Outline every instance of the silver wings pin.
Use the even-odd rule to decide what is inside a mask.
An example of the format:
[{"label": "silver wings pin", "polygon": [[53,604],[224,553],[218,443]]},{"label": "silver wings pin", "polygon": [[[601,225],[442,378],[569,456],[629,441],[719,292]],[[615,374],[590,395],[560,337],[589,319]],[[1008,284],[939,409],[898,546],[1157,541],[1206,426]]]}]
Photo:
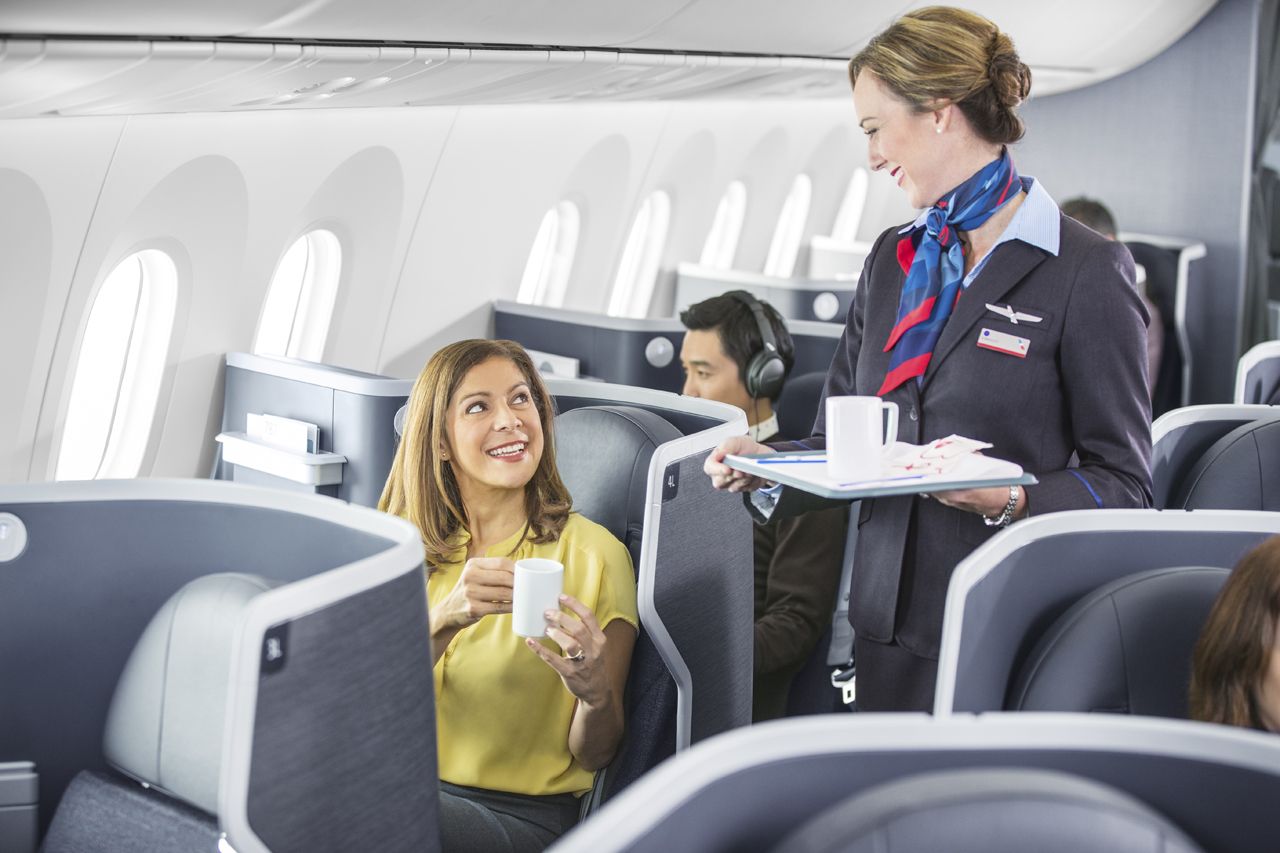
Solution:
[{"label": "silver wings pin", "polygon": [[1004,317],[1017,326],[1020,322],[1031,323],[1039,323],[1044,318],[1030,314],[1017,311],[1010,305],[1004,306],[995,305],[988,303],[984,306],[991,311]]}]

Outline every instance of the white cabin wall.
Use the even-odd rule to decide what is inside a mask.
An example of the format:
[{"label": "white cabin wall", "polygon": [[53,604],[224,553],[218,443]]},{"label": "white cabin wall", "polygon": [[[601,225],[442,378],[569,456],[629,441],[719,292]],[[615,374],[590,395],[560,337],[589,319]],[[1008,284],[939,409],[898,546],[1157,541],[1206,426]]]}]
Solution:
[{"label": "white cabin wall", "polygon": [[659,133],[667,105],[634,104],[467,107],[459,111],[413,234],[387,323],[377,370],[388,375],[413,377],[437,347],[452,340],[488,335],[491,323],[489,301],[515,296],[533,239],[546,211],[564,198],[579,205],[582,221],[568,298],[570,306],[602,310],[608,294],[600,283],[611,279],[615,249],[629,223],[638,180]]},{"label": "white cabin wall", "polygon": [[36,424],[50,375],[50,361],[62,328],[68,290],[81,259],[81,249],[118,139],[127,120],[120,118],[93,118],[70,122],[54,118],[5,122],[0,142],[0,264],[0,364],[0,481],[19,482],[27,480],[36,438]]}]

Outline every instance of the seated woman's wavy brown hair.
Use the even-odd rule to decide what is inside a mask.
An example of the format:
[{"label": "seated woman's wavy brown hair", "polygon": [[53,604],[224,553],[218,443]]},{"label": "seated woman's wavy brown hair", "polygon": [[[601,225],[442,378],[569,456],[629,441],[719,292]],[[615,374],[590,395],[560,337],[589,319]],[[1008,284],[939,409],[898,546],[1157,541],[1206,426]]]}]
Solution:
[{"label": "seated woman's wavy brown hair", "polygon": [[1257,693],[1266,675],[1275,643],[1280,605],[1280,535],[1269,539],[1246,554],[1233,571],[1215,601],[1194,651],[1189,701],[1191,719],[1265,730]]},{"label": "seated woman's wavy brown hair", "polygon": [[440,457],[439,449],[447,444],[446,423],[451,400],[469,370],[492,358],[505,358],[514,363],[526,380],[540,419],[544,440],[543,452],[536,471],[524,490],[528,528],[534,542],[541,544],[558,540],[571,512],[571,498],[558,473],[555,459],[553,426],[554,412],[551,398],[527,352],[517,343],[508,340],[474,340],[455,342],[435,352],[418,377],[410,394],[402,437],[377,508],[406,519],[420,529],[429,565],[443,562],[455,549],[449,540],[466,525],[466,513],[452,466]]}]

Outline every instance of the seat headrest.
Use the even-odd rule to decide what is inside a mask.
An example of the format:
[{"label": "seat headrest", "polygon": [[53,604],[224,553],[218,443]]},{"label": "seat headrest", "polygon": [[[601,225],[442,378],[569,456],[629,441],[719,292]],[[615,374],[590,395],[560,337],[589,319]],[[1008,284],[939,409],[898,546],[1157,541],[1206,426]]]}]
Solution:
[{"label": "seat headrest", "polygon": [[1163,851],[1167,853],[1196,853],[1201,849],[1167,819],[1122,790],[1063,772],[1026,768],[985,768],[937,771],[918,774],[864,790],[820,813],[774,848],[775,853],[899,853],[926,850],[945,850],[951,853],[999,853],[1028,850],[1061,853],[1080,850],[1133,851]]},{"label": "seat headrest", "polygon": [[1280,420],[1265,420],[1244,424],[1222,437],[1205,452],[1182,481],[1181,493],[1175,497],[1173,507],[1189,509],[1235,509],[1273,511],[1280,510],[1280,490],[1275,483],[1274,473],[1280,465]]},{"label": "seat headrest", "polygon": [[178,590],[158,611],[140,637],[121,674],[107,715],[103,749],[107,762],[125,774],[150,785],[211,814],[216,814],[225,711],[234,640],[247,604],[260,593],[277,585],[272,581],[245,574],[225,573],[200,577]]},{"label": "seat headrest", "polygon": [[575,511],[606,528],[621,541],[628,544],[628,525],[642,523],[645,508],[649,463],[654,450],[660,445],[681,437],[680,432],[661,416],[639,408],[609,405],[581,407],[561,413],[554,419],[558,470],[572,497]]},{"label": "seat headrest", "polygon": [[407,416],[408,404],[406,403],[399,408],[395,413],[393,417],[393,428],[396,438],[399,439],[403,437],[405,420]]},{"label": "seat headrest", "polygon": [[1144,571],[1103,585],[1068,608],[1040,638],[1016,675],[1005,707],[1010,710],[1127,713],[1178,718],[1187,717],[1187,695],[1193,649],[1213,603],[1230,572],[1218,567],[1177,567]]},{"label": "seat headrest", "polygon": [[814,372],[788,378],[783,389],[775,408],[779,423],[780,434],[788,438],[800,438],[812,435],[814,425],[826,379],[826,372]]}]

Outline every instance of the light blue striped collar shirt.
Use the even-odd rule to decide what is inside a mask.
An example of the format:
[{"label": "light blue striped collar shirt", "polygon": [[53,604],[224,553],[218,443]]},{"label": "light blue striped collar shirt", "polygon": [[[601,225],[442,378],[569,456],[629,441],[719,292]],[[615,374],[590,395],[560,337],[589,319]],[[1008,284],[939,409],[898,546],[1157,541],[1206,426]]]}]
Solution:
[{"label": "light blue striped collar shirt", "polygon": [[[1060,238],[1060,212],[1058,206],[1038,181],[1031,177],[1021,176],[1023,188],[1027,195],[992,248],[966,276],[961,286],[967,288],[984,267],[996,247],[1003,243],[1017,239],[1041,249],[1055,256],[1059,254]],[[904,234],[924,224],[929,211],[925,209],[914,222],[900,229],[899,233]]]}]

